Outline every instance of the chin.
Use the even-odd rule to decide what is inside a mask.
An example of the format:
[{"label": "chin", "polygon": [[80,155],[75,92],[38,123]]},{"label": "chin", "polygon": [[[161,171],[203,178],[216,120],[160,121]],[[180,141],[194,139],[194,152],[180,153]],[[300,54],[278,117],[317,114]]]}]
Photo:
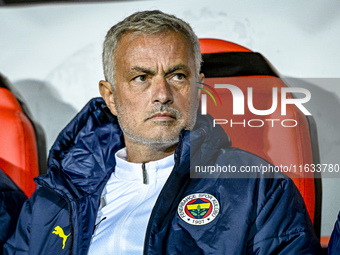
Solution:
[{"label": "chin", "polygon": [[138,143],[150,146],[150,147],[161,148],[167,148],[177,144],[179,141],[179,132],[175,132],[177,133],[166,136],[162,135],[150,137],[141,136],[125,134],[132,141],[136,143]]}]

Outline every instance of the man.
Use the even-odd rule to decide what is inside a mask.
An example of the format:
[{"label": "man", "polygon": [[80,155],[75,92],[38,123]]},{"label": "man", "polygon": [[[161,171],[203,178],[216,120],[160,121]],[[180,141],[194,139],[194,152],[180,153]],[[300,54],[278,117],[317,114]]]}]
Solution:
[{"label": "man", "polygon": [[190,178],[190,164],[205,165],[216,162],[220,165],[259,165],[266,162],[250,153],[229,147],[229,139],[222,129],[217,128],[212,132],[211,117],[197,115],[199,93],[196,84],[203,81],[204,75],[200,73],[201,55],[197,38],[188,24],[173,16],[157,11],[146,11],[133,14],[110,29],[104,42],[103,59],[105,81],[100,81],[100,92],[103,99],[93,99],[60,134],[50,153],[48,175],[36,178],[37,191],[24,206],[15,235],[5,246],[5,254],[119,254],[318,254],[319,246],[301,196],[291,180],[279,174],[265,180],[249,173],[249,178]]}]

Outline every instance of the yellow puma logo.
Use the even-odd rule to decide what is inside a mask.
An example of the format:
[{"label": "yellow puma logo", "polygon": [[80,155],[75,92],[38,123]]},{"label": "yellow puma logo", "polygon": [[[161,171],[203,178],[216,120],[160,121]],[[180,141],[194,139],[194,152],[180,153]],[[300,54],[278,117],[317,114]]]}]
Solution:
[{"label": "yellow puma logo", "polygon": [[56,226],[53,232],[52,233],[56,235],[57,235],[63,239],[63,245],[62,249],[66,248],[65,247],[65,244],[70,234],[66,235],[65,235],[63,230],[60,226]]}]

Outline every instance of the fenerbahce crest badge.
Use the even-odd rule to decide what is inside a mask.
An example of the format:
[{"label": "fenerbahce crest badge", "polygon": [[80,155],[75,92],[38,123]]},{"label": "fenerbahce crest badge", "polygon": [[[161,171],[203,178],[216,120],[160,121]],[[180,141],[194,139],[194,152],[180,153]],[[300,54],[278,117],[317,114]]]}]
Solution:
[{"label": "fenerbahce crest badge", "polygon": [[195,193],[189,195],[182,199],[178,207],[178,214],[183,221],[191,225],[204,225],[209,223],[215,219],[219,213],[220,209],[219,201],[212,195],[207,193]]}]

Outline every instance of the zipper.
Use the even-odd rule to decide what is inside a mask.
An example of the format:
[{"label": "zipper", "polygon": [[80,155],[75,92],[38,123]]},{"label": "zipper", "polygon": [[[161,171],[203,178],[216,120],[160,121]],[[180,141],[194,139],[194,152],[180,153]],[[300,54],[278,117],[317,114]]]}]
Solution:
[{"label": "zipper", "polygon": [[142,163],[142,168],[143,180],[143,184],[147,184],[147,172],[145,167],[145,163]]},{"label": "zipper", "polygon": [[155,214],[155,208],[159,209],[158,208],[161,201],[160,197],[164,197],[163,194],[167,188],[167,187],[172,180],[174,178],[172,177],[174,174],[174,169],[176,168],[177,164],[177,162],[175,162],[175,164],[169,177],[162,189],[151,212],[151,213],[147,227],[145,237],[143,249],[143,255],[145,255],[149,254],[148,248],[149,244],[149,240],[151,228],[151,224],[153,223],[153,220],[152,220]]},{"label": "zipper", "polygon": [[162,202],[164,195],[163,195],[166,191],[171,182],[176,180],[171,180],[174,178],[175,172],[174,170],[180,165],[180,160],[181,162],[180,156],[182,152],[183,135],[181,134],[179,142],[177,148],[178,151],[176,151],[174,157],[175,155],[175,163],[171,173],[163,187],[160,193],[152,210],[151,213],[147,227],[145,237],[143,249],[143,255],[145,255],[149,254],[149,244],[150,240],[149,240],[152,224],[154,224],[154,223],[153,219],[158,208]]},{"label": "zipper", "polygon": [[[119,221],[116,227],[115,233],[114,236],[114,250],[112,254],[118,255],[121,254],[120,239],[123,227],[124,227],[126,221],[130,216],[132,212],[133,212],[141,205],[145,198],[147,192],[143,191],[141,192],[145,194],[143,196],[140,200],[140,202],[127,212],[121,220],[122,221]],[[144,190],[147,189],[148,189],[148,187],[142,186]]]}]

